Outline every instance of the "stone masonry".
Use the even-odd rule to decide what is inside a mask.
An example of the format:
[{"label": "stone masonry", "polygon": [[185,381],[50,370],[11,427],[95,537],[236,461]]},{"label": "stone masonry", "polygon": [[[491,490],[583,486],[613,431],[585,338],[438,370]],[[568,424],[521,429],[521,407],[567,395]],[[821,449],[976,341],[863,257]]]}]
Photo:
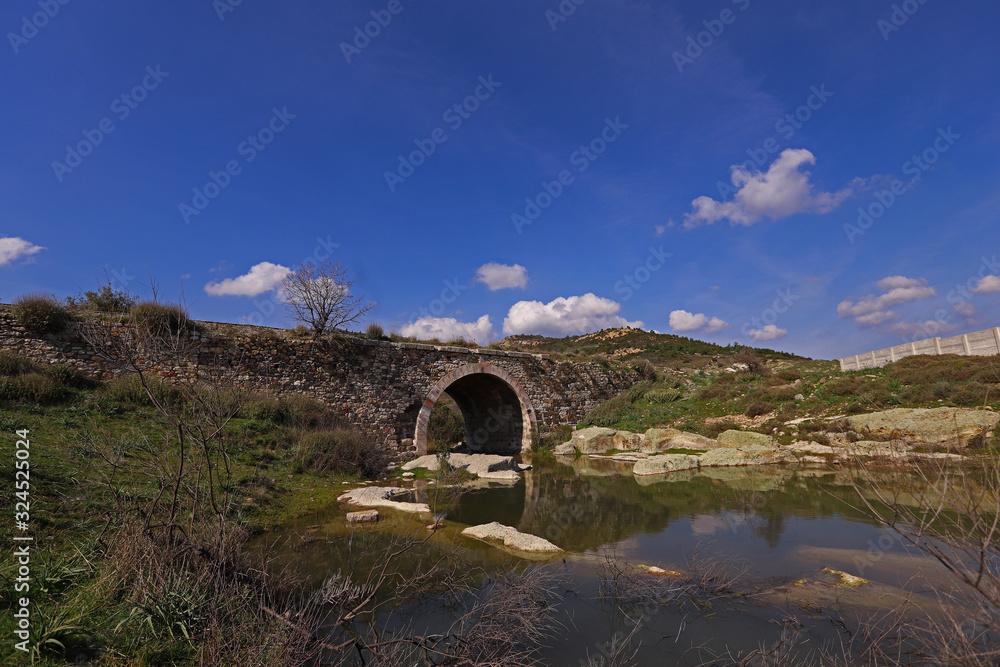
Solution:
[{"label": "stone masonry", "polygon": [[[400,458],[426,452],[426,431],[431,409],[444,391],[454,398],[466,419],[467,443],[473,450],[510,453],[530,446],[532,431],[557,425],[578,423],[591,408],[635,384],[639,378],[632,370],[605,368],[595,363],[556,362],[547,356],[505,351],[382,341],[350,337],[319,341],[297,339],[285,330],[197,321],[182,359],[152,363],[158,375],[172,381],[211,377],[276,397],[300,393],[319,399],[355,425],[377,434]],[[45,364],[62,363],[73,365],[92,377],[106,380],[123,371],[85,343],[79,323],[70,323],[61,333],[41,335],[30,333],[18,325],[6,307],[0,306],[0,348]]]}]

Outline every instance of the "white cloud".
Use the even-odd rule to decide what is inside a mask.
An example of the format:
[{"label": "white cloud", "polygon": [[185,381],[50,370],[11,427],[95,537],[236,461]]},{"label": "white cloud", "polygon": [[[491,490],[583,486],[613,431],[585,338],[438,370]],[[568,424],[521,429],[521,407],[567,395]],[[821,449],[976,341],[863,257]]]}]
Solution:
[{"label": "white cloud", "polygon": [[926,281],[919,279],[914,279],[899,275],[887,277],[877,282],[876,286],[879,290],[886,291],[898,288],[914,287],[926,284]]},{"label": "white cloud", "polygon": [[900,318],[898,314],[890,310],[884,311],[877,311],[864,315],[859,316],[855,318],[855,325],[861,328],[865,328],[879,325]]},{"label": "white cloud", "polygon": [[665,224],[661,224],[655,225],[655,235],[658,237],[663,235],[669,230],[676,226],[675,221],[671,219]]},{"label": "white cloud", "polygon": [[893,333],[906,337],[912,340],[918,340],[924,338],[931,338],[953,331],[962,327],[963,325],[956,323],[950,323],[945,321],[930,320],[923,322],[899,322],[893,325],[890,329]]},{"label": "white cloud", "polygon": [[563,336],[587,333],[603,329],[629,327],[642,328],[643,322],[629,322],[618,314],[622,306],[614,301],[588,293],[581,296],[560,297],[547,304],[536,301],[520,301],[511,307],[503,324],[504,334],[516,334],[529,333],[556,336]]},{"label": "white cloud", "polygon": [[966,302],[961,302],[953,304],[953,312],[963,317],[972,318],[976,316],[977,312],[973,304]]},{"label": "white cloud", "polygon": [[253,266],[247,274],[233,278],[228,278],[221,281],[212,281],[205,285],[204,289],[210,296],[245,296],[252,297],[278,288],[285,277],[291,272],[290,268],[268,262],[262,262]]},{"label": "white cloud", "polygon": [[491,262],[478,268],[475,281],[485,284],[491,292],[503,289],[526,289],[528,281],[527,268],[518,264],[512,266]]},{"label": "white cloud", "polygon": [[702,314],[693,314],[687,311],[681,310],[677,310],[670,313],[669,319],[669,323],[672,329],[677,332],[699,332],[709,334],[717,332],[730,326],[728,323],[716,317],[712,317]]},{"label": "white cloud", "polygon": [[787,329],[782,329],[773,324],[765,326],[763,330],[757,329],[751,329],[749,332],[749,336],[753,339],[759,341],[770,341],[782,338],[788,334]]},{"label": "white cloud", "polygon": [[914,279],[901,276],[890,276],[875,283],[884,293],[879,295],[871,294],[854,302],[849,299],[842,301],[837,308],[838,318],[854,318],[856,326],[864,328],[878,325],[900,317],[890,309],[894,306],[936,296],[936,290],[928,285],[924,279]]},{"label": "white cloud", "polygon": [[45,249],[18,237],[7,237],[5,238],[0,238],[0,266],[4,266],[13,262],[22,257],[29,257]]},{"label": "white cloud", "polygon": [[493,340],[495,336],[491,320],[488,315],[484,315],[475,322],[462,322],[454,318],[438,318],[430,316],[425,316],[418,319],[401,327],[400,332],[403,336],[426,340],[436,338],[445,342],[459,338],[474,341],[480,345],[487,345]]},{"label": "white cloud", "polygon": [[777,220],[799,213],[829,213],[857,191],[862,182],[859,178],[838,192],[815,192],[814,187],[809,181],[811,173],[800,169],[805,165],[815,164],[816,158],[810,151],[803,149],[785,149],[765,172],[750,172],[740,165],[731,166],[731,182],[737,190],[731,201],[720,202],[706,196],[697,197],[692,203],[693,209],[685,218],[684,227],[690,229],[704,223],[711,224],[727,218],[731,224],[752,225],[766,217]]},{"label": "white cloud", "polygon": [[977,294],[991,294],[1000,293],[1000,276],[992,275],[987,275],[978,282],[972,291]]}]

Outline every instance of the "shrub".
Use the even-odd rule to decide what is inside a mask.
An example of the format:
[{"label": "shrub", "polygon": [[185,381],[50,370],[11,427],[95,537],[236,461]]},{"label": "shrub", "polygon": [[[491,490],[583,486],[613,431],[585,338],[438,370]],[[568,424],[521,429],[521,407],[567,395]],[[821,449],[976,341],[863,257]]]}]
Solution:
[{"label": "shrub", "polygon": [[42,294],[27,294],[17,298],[12,308],[12,312],[17,322],[30,331],[37,333],[55,332],[61,330],[69,319],[69,312],[51,296]]},{"label": "shrub", "polygon": [[744,412],[745,416],[752,418],[771,413],[775,410],[774,405],[764,402],[756,402],[749,405]]},{"label": "shrub", "polygon": [[793,400],[796,395],[800,393],[803,393],[799,387],[789,387],[785,387],[773,389],[767,393],[767,398],[773,401],[778,401],[780,402]]},{"label": "shrub", "polygon": [[276,424],[281,423],[282,419],[281,408],[280,402],[276,399],[271,397],[260,395],[256,395],[251,397],[244,401],[240,408],[237,416],[241,418],[269,422]]},{"label": "shrub", "polygon": [[866,378],[856,375],[852,375],[830,381],[825,385],[828,392],[836,396],[845,396],[854,395],[859,393],[868,386]]},{"label": "shrub", "polygon": [[295,327],[296,328],[290,330],[291,335],[296,338],[308,338],[312,336],[310,329],[304,325],[300,324]]},{"label": "shrub", "polygon": [[637,372],[642,378],[648,381],[655,381],[657,378],[657,372],[655,366],[647,359],[643,358],[632,363],[631,368]]},{"label": "shrub", "polygon": [[187,327],[188,321],[188,315],[185,309],[179,305],[147,301],[135,305],[130,312],[130,320],[135,325],[143,328],[155,335],[170,334],[176,334]]},{"label": "shrub", "polygon": [[68,395],[67,389],[50,376],[39,373],[29,373],[21,375],[6,377],[0,377],[0,400],[35,403],[40,405],[56,403],[65,399]]},{"label": "shrub", "polygon": [[7,352],[0,352],[0,376],[16,376],[31,372],[36,370],[34,363],[27,359],[18,355]]},{"label": "shrub", "polygon": [[647,392],[645,397],[650,403],[661,404],[669,404],[681,400],[684,396],[684,391],[677,389],[671,389],[663,387],[656,387]]},{"label": "shrub", "polygon": [[728,430],[740,430],[741,428],[739,424],[731,420],[725,420],[721,421],[705,424],[700,429],[703,435],[711,438],[715,438],[720,434]]},{"label": "shrub", "polygon": [[324,428],[342,425],[342,421],[324,404],[315,398],[297,394],[293,394],[282,398],[278,402],[277,412],[274,419],[275,423],[291,426],[302,429],[309,429]]},{"label": "shrub", "polygon": [[550,451],[557,446],[566,442],[572,438],[573,430],[572,426],[568,425],[560,425],[554,427],[549,431],[540,436],[534,446],[534,449],[538,452],[543,452]]},{"label": "shrub", "polygon": [[777,377],[787,382],[794,382],[798,380],[802,379],[802,375],[798,371],[790,370],[784,370],[777,373]]},{"label": "shrub", "polygon": [[[135,406],[141,406],[150,405],[150,399],[137,373],[127,373],[116,378],[106,385],[105,394],[112,400],[120,404]],[[162,404],[176,404],[185,399],[183,390],[178,387],[166,383],[158,377],[146,374],[145,379],[148,386],[154,397]]]},{"label": "shrub", "polygon": [[615,424],[628,415],[633,404],[642,397],[651,386],[649,382],[641,382],[623,393],[599,404],[589,412],[581,422],[581,426],[603,426],[607,427]]},{"label": "shrub", "polygon": [[771,375],[771,371],[767,366],[765,361],[751,348],[744,347],[734,356],[734,363],[741,363],[747,365],[747,372],[763,377]]},{"label": "shrub", "polygon": [[357,473],[367,477],[379,476],[385,469],[391,458],[387,449],[375,441],[373,437],[353,427],[341,427],[330,430],[308,431],[300,435],[294,460],[307,468],[320,472],[337,471],[350,474]]},{"label": "shrub", "polygon": [[374,340],[382,340],[385,336],[383,327],[379,324],[375,322],[371,322],[367,327],[365,331],[365,337]]},{"label": "shrub", "polygon": [[439,402],[432,411],[429,422],[427,436],[429,453],[433,453],[442,449],[446,450],[457,443],[462,442],[466,437],[466,425],[463,417],[444,403]]},{"label": "shrub", "polygon": [[67,364],[60,363],[58,364],[53,364],[45,368],[43,372],[54,379],[61,385],[73,388],[85,388],[93,385],[91,381],[78,369]]},{"label": "shrub", "polygon": [[80,293],[77,297],[67,297],[66,302],[67,307],[74,310],[87,311],[102,313],[128,313],[135,305],[136,299],[125,290],[116,290],[109,282],[95,291],[88,291]]},{"label": "shrub", "polygon": [[846,413],[850,415],[859,414],[866,412],[865,406],[857,402],[853,402],[848,404],[846,408]]}]

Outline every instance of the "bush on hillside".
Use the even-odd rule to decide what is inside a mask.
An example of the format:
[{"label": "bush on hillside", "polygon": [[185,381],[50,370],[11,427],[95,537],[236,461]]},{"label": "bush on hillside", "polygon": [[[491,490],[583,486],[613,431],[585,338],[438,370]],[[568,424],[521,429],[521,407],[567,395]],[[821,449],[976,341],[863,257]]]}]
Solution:
[{"label": "bush on hillside", "polygon": [[365,331],[365,337],[374,340],[382,340],[386,337],[382,326],[376,322],[372,322],[367,327]]},{"label": "bush on hillside", "polygon": [[81,292],[77,297],[67,297],[66,305],[69,309],[77,311],[103,313],[129,313],[136,303],[136,299],[125,290],[116,290],[109,281],[97,290]]},{"label": "bush on hillside", "polygon": [[329,430],[307,431],[300,434],[294,460],[306,468],[320,472],[330,472],[335,471],[350,474],[358,474],[368,477],[375,477],[383,473],[391,459],[389,452],[372,437],[356,428],[350,427],[340,427]]},{"label": "bush on hillside", "polygon": [[132,324],[142,328],[154,335],[176,334],[186,328],[189,320],[187,311],[180,305],[147,301],[135,305],[130,312],[130,319]]},{"label": "bush on hillside", "polygon": [[0,351],[0,376],[13,376],[20,375],[35,371],[36,367],[34,363],[27,359],[18,355],[4,351]]},{"label": "bush on hillside", "polygon": [[43,372],[54,379],[62,386],[74,388],[86,388],[94,385],[79,369],[64,363],[58,363],[46,367]]},{"label": "bush on hillside", "polygon": [[[151,405],[150,399],[138,374],[134,373],[127,373],[117,377],[105,386],[105,395],[114,402],[124,405],[133,406],[142,406]],[[181,388],[169,384],[157,377],[147,374],[145,377],[146,383],[156,400],[162,404],[177,404],[185,399],[185,393]]]},{"label": "bush on hillside", "polygon": [[734,363],[740,363],[747,366],[747,372],[756,375],[763,377],[771,375],[771,371],[767,366],[765,361],[752,348],[744,347],[734,357]]},{"label": "bush on hillside", "polygon": [[60,331],[70,319],[69,312],[51,296],[42,294],[27,294],[18,297],[12,307],[12,313],[19,324],[34,333],[43,333]]},{"label": "bush on hillside", "polygon": [[52,377],[41,373],[29,373],[20,375],[0,377],[0,401],[25,402],[40,405],[51,404],[60,402],[67,398],[69,394],[68,390]]},{"label": "bush on hillside", "polygon": [[775,406],[769,403],[763,402],[754,402],[747,407],[744,413],[748,418],[753,418],[771,413],[775,410]]}]

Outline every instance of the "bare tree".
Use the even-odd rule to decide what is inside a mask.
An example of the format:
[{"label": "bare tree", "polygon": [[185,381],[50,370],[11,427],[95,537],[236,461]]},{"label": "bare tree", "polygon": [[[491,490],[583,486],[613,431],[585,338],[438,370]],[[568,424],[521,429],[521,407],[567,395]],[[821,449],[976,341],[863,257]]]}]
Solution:
[{"label": "bare tree", "polygon": [[316,338],[321,337],[326,331],[339,329],[345,325],[356,322],[375,305],[368,303],[363,296],[351,294],[352,281],[347,279],[346,270],[341,263],[325,260],[320,264],[306,262],[288,274],[282,282],[282,289],[289,309],[295,319],[311,327]]}]

